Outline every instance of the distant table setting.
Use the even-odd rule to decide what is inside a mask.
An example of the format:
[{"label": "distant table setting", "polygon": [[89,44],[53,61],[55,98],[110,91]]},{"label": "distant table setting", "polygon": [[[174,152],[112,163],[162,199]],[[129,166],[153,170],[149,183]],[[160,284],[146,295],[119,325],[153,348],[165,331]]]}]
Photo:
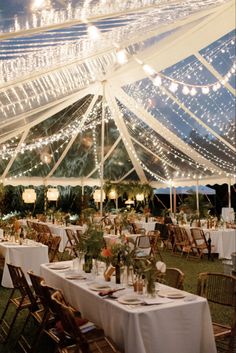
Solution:
[{"label": "distant table setting", "polygon": [[157,283],[155,298],[150,298],[145,294],[138,294],[134,291],[133,286],[127,286],[110,282],[105,282],[103,276],[94,277],[93,275],[74,269],[72,260],[64,262],[41,265],[40,272],[48,285],[61,289],[68,302],[73,306],[79,309],[82,315],[104,329],[106,335],[111,337],[124,353],[161,353],[165,352],[172,353],[217,353],[211,323],[211,319],[207,299]]},{"label": "distant table setting", "polygon": [[[86,227],[87,226],[73,225],[62,225],[49,222],[40,222],[36,220],[29,220],[32,222],[39,223],[47,225],[50,230],[52,233],[52,235],[60,236],[61,238],[59,249],[60,252],[63,252],[66,245],[68,239],[66,233],[66,229],[68,228],[73,230],[74,231],[79,230],[83,232],[85,231]],[[21,224],[25,226],[27,225],[27,221],[26,219],[22,219],[21,222]]]},{"label": "distant table setting", "polygon": [[[209,233],[211,238],[211,244],[215,246],[211,249],[213,253],[218,253],[220,259],[231,259],[231,254],[236,251],[236,229],[226,229],[220,228],[218,229],[203,229],[205,234]],[[191,237],[190,232],[191,227],[189,226],[184,226],[184,227],[187,231],[187,232],[190,238]]]},{"label": "distant table setting", "polygon": [[8,241],[1,240],[0,245],[0,256],[5,259],[4,264],[2,279],[2,286],[9,288],[13,287],[12,283],[8,269],[7,264],[8,263],[21,267],[27,278],[28,278],[27,271],[32,270],[36,274],[40,274],[40,264],[49,262],[48,253],[48,247],[40,243],[35,242],[31,240],[24,240],[23,245],[18,242]]}]

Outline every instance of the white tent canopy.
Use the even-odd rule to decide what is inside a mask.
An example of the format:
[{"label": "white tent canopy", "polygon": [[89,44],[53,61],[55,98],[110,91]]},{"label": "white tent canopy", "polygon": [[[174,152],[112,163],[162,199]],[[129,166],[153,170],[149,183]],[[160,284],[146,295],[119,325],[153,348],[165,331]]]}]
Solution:
[{"label": "white tent canopy", "polygon": [[[1,181],[5,184],[20,185],[101,185],[104,179],[116,182],[134,180],[150,183],[154,188],[171,185],[178,186],[235,183],[236,132],[235,115],[235,76],[236,64],[234,55],[235,37],[235,2],[230,0],[172,1],[137,0],[116,2],[108,0],[88,1],[57,2],[54,8],[51,1],[45,1],[43,8],[27,8],[20,16],[14,6],[3,7],[1,32],[0,79],[0,156]],[[89,36],[92,29],[98,35],[96,39]]]}]

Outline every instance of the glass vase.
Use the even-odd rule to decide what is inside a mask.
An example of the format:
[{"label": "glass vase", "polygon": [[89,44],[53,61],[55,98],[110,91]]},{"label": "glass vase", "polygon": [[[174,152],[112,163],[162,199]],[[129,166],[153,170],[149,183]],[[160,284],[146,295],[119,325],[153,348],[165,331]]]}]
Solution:
[{"label": "glass vase", "polygon": [[146,296],[150,298],[152,298],[156,296],[156,292],[155,281],[151,280],[146,280],[145,287],[146,291],[144,292],[146,292]]}]

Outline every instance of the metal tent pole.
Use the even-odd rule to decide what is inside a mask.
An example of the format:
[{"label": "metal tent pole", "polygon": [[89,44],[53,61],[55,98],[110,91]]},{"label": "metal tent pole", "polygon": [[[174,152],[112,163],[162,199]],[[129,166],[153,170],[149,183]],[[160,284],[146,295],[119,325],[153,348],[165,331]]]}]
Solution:
[{"label": "metal tent pole", "polygon": [[105,105],[106,101],[105,92],[105,88],[106,80],[102,81],[102,90],[103,94],[102,101],[102,112],[101,131],[101,155],[100,174],[100,184],[101,188],[100,203],[100,215],[102,218],[103,214],[103,189],[104,179],[103,181],[104,175],[104,142],[105,124],[105,111],[106,107]]}]

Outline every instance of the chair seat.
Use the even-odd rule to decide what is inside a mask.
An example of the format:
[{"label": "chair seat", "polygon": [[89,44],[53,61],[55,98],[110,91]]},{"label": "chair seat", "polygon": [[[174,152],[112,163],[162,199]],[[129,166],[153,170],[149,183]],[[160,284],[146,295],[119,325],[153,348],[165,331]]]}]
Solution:
[{"label": "chair seat", "polygon": [[24,298],[22,302],[22,297],[14,297],[16,298],[11,298],[11,302],[17,307],[20,307],[21,305],[22,309],[24,308],[28,308],[31,304],[31,302],[29,298],[27,297]]},{"label": "chair seat", "polygon": [[213,327],[214,335],[215,337],[219,337],[224,336],[228,334],[230,335],[232,330],[231,331],[231,327],[224,325],[223,325],[216,323],[213,322]]}]

